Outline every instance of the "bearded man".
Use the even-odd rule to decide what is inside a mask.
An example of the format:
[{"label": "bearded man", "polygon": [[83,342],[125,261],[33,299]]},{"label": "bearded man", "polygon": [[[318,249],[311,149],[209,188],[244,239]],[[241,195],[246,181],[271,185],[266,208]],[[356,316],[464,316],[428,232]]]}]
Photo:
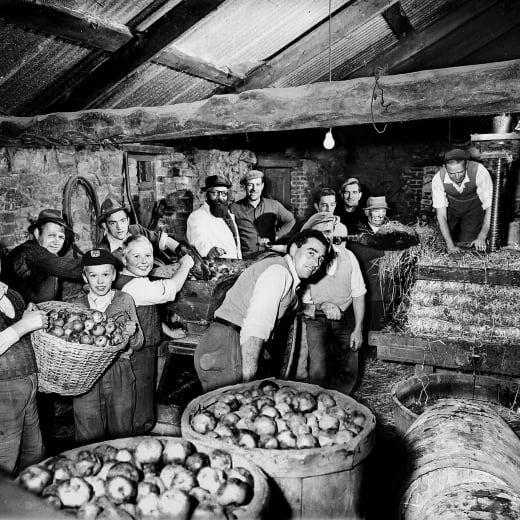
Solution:
[{"label": "bearded man", "polygon": [[194,247],[202,257],[212,259],[219,258],[241,259],[242,257],[239,234],[234,215],[229,211],[228,204],[229,190],[231,183],[223,177],[217,175],[213,175],[206,178],[203,190],[206,196],[206,200],[200,208],[192,212],[188,218],[186,236],[190,245]]}]

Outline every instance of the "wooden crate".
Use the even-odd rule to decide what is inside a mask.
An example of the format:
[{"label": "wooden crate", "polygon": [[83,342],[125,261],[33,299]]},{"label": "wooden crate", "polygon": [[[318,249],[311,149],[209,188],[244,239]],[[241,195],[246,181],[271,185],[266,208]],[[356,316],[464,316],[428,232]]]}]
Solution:
[{"label": "wooden crate", "polygon": [[516,377],[520,376],[520,345],[485,344],[448,340],[443,338],[433,339],[394,333],[370,331],[368,340],[369,344],[377,347],[377,357],[383,360],[416,364],[416,372],[430,372],[435,368],[442,368],[464,370],[474,372],[497,374]]}]

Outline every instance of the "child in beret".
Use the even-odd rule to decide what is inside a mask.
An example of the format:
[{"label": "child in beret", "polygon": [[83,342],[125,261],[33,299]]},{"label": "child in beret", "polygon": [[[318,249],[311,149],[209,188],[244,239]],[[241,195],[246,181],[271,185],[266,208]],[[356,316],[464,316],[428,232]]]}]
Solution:
[{"label": "child in beret", "polygon": [[116,360],[88,392],[73,399],[76,441],[82,444],[112,438],[126,437],[132,435],[133,416],[135,409],[135,377],[130,360],[132,352],[143,347],[143,335],[139,324],[135,305],[131,296],[111,287],[117,276],[116,266],[118,261],[109,251],[102,249],[93,249],[85,254],[82,259],[83,277],[89,288],[89,292],[76,298],[73,303],[91,309],[104,312],[108,318],[112,317],[117,321],[126,322],[124,333],[130,337],[127,349],[120,354]]}]

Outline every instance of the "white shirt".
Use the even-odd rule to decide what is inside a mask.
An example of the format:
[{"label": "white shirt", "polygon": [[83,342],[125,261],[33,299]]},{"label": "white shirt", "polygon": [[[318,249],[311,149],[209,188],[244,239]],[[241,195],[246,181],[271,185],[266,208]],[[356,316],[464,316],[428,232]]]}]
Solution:
[{"label": "white shirt", "polygon": [[[241,259],[242,257],[240,246],[240,241],[237,228],[237,234],[238,246],[231,231],[223,218],[217,217],[211,214],[209,205],[205,202],[201,207],[190,214],[187,221],[187,227],[186,236],[188,241],[199,253],[202,257],[206,257],[209,251],[214,247],[223,248],[226,252],[221,258]],[[235,216],[230,213],[231,217],[236,228]]]},{"label": "white shirt", "polygon": [[102,296],[97,296],[90,292],[88,293],[87,297],[89,304],[89,308],[97,310],[101,312],[105,312],[108,307],[111,303],[116,292],[112,289],[106,295]]},{"label": "white shirt", "polygon": [[175,281],[171,279],[164,279],[151,281],[148,277],[138,277],[131,273],[127,269],[123,269],[122,274],[128,275],[135,278],[128,282],[121,290],[129,294],[133,297],[136,306],[145,306],[166,303],[174,300],[179,289]]},{"label": "white shirt", "polygon": [[[482,164],[478,163],[476,176],[477,194],[482,204],[483,211],[492,206],[492,182],[491,177],[488,171]],[[449,207],[449,204],[440,174],[439,170],[434,176],[432,180],[432,204],[435,209]],[[459,186],[453,182],[446,172],[444,180],[444,184],[452,184],[459,193],[462,193],[464,187],[469,181],[469,177],[466,170],[465,178]]]},{"label": "white shirt", "polygon": [[278,305],[273,305],[273,302],[279,302],[292,291],[293,295],[300,284],[300,280],[291,257],[287,254],[284,258],[286,259],[289,270],[281,264],[274,264],[267,268],[257,279],[246,315],[242,324],[240,335],[241,339],[248,337],[256,337],[266,340],[269,338],[274,327],[278,316]]}]

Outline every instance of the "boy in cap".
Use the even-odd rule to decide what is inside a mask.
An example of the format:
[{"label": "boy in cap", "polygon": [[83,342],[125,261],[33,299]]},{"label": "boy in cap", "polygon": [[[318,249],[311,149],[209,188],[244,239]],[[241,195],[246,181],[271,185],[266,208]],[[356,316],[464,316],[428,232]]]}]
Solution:
[{"label": "boy in cap", "polygon": [[[365,297],[366,289],[358,262],[353,253],[344,247],[332,246],[335,256],[325,275],[317,281],[309,284],[303,297],[308,353],[308,382],[350,394],[357,380],[358,368],[358,352],[363,342],[362,334],[365,308]],[[330,242],[333,238],[335,224],[339,221],[339,217],[327,212],[320,212],[311,216],[303,226],[301,230],[310,229],[321,231]]]},{"label": "boy in cap", "polygon": [[205,178],[205,185],[202,189],[205,193],[206,200],[201,207],[191,213],[188,218],[186,236],[188,241],[202,257],[211,259],[218,258],[242,259],[241,243],[235,217],[230,211],[228,205],[229,190],[231,183],[222,176],[213,175]]},{"label": "boy in cap", "polygon": [[443,166],[434,176],[432,180],[432,204],[435,209],[440,231],[445,241],[448,251],[452,253],[460,252],[460,248],[456,246],[455,242],[468,242],[480,251],[485,251],[487,235],[489,231],[491,210],[492,188],[492,181],[488,170],[480,163],[470,160],[467,152],[461,149],[453,149],[445,153]]},{"label": "boy in cap", "polygon": [[72,235],[73,230],[66,225],[60,211],[52,209],[44,209],[39,214],[38,219],[29,225],[28,232],[34,236],[13,249],[2,261],[2,268],[1,279],[22,296],[26,304],[30,302],[39,303],[43,301],[61,300],[61,280],[81,280],[81,260],[61,256],[66,248],[66,238]]},{"label": "boy in cap", "polygon": [[240,180],[245,189],[246,195],[243,199],[231,204],[230,208],[236,219],[244,258],[248,258],[259,252],[265,251],[268,246],[288,234],[294,226],[296,218],[281,203],[276,200],[268,198],[262,196],[264,185],[264,173],[258,170],[251,170]]},{"label": "boy in cap", "polygon": [[188,254],[179,259],[180,267],[170,279],[150,280],[148,276],[153,266],[153,248],[149,240],[143,236],[131,236],[124,242],[123,251],[123,258],[124,268],[116,282],[116,287],[132,297],[136,306],[138,319],[144,335],[144,342],[142,350],[132,353],[131,364],[135,378],[136,400],[133,421],[133,430],[134,436],[144,434],[151,430],[155,421],[154,404],[156,350],[162,340],[161,333],[161,320],[159,312],[159,305],[174,300],[177,294],[181,289],[194,263],[193,259]]},{"label": "boy in cap", "polygon": [[81,444],[111,438],[125,437],[132,435],[133,416],[135,407],[135,378],[130,359],[133,351],[141,349],[143,345],[143,334],[139,326],[135,304],[131,296],[112,287],[116,277],[117,260],[109,251],[97,248],[87,252],[82,258],[83,278],[88,285],[89,293],[76,298],[73,302],[83,307],[103,312],[116,323],[121,320],[126,322],[124,333],[130,337],[128,346],[88,392],[73,399],[76,441]]}]

